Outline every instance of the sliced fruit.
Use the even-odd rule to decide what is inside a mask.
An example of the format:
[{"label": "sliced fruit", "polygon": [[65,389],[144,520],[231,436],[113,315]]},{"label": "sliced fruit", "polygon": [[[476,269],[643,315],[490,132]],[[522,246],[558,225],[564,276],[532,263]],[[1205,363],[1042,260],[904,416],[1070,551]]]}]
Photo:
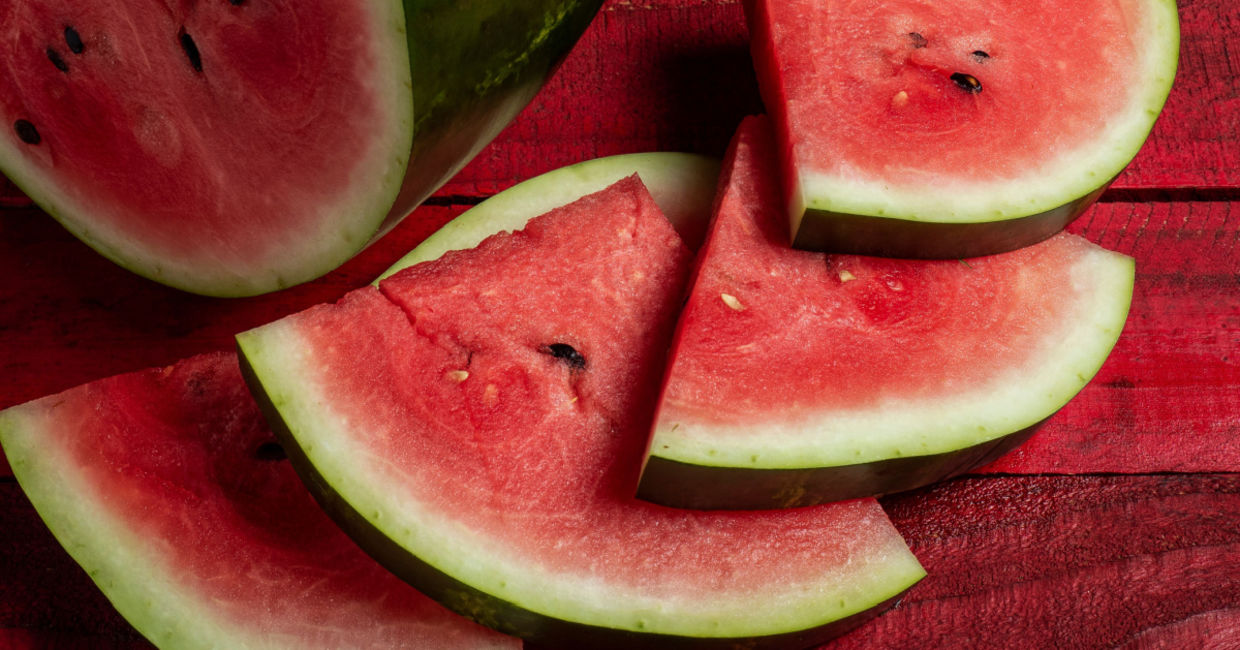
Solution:
[{"label": "sliced fruit", "polygon": [[105,5],[22,0],[0,8],[1,58],[9,63],[0,72],[0,170],[78,237],[115,262],[151,279],[193,292],[224,296],[258,294],[309,280],[336,267],[412,209],[488,142],[525,104],[591,19],[601,0],[445,3],[433,1],[302,3],[248,1],[156,5],[137,0]]},{"label": "sliced fruit", "polygon": [[291,467],[246,388],[233,353],[194,357],[169,367],[136,372],[101,380],[0,412],[0,441],[19,483],[51,531],[121,613],[140,632],[158,646],[182,648],[517,648],[520,643],[452,614],[384,570],[339,530],[315,503]]},{"label": "sliced fruit", "polygon": [[[885,606],[925,574],[873,499],[789,511],[713,513],[669,509],[632,498],[666,349],[691,257],[640,182],[631,177],[466,250],[452,251],[327,304],[237,336],[251,383],[308,484],[344,528],[385,565],[451,609],[508,633],[559,647],[633,647],[667,644],[688,647],[804,647],[856,625]],[[467,221],[460,237],[469,241],[479,232]],[[503,210],[503,193],[487,209]]]},{"label": "sliced fruit", "polygon": [[789,249],[776,175],[774,138],[767,120],[751,117],[741,126],[725,162],[723,188],[691,293],[681,317],[638,494],[658,503],[699,508],[759,508],[803,505],[911,489],[979,466],[1019,444],[1088,382],[1109,354],[1125,322],[1133,288],[1134,261],[1066,233],[1018,251],[969,260],[919,261],[816,253]]},{"label": "sliced fruit", "polygon": [[1004,252],[1048,238],[1081,213],[1137,154],[1169,94],[1178,61],[1178,18],[1173,0],[1135,0],[1037,3],[907,0],[879,5],[858,0],[824,3],[807,0],[746,0],[753,56],[766,108],[776,122],[792,242],[803,249],[909,258],[960,258]]}]

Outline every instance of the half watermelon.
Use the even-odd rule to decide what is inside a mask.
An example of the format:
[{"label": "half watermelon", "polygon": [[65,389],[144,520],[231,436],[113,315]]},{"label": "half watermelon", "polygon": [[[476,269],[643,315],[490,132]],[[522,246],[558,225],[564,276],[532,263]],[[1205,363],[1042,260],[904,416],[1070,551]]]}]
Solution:
[{"label": "half watermelon", "polygon": [[75,235],[112,260],[151,279],[196,293],[229,296],[263,293],[312,279],[338,266],[406,214],[464,164],[522,108],[590,21],[602,0],[488,0],[464,3],[424,0],[316,3],[241,1],[163,5],[136,0],[105,5],[21,0],[0,7],[0,118],[0,169]]},{"label": "half watermelon", "polygon": [[291,467],[246,388],[234,354],[220,353],[192,358],[169,367],[142,371],[101,380],[0,412],[0,441],[19,483],[51,531],[121,613],[140,632],[158,646],[172,648],[518,648],[521,643],[458,617],[402,582],[368,557],[319,509]]},{"label": "half watermelon", "polygon": [[[662,644],[704,647],[805,647],[857,624],[880,609],[925,574],[874,500],[863,500],[799,510],[723,513],[669,509],[632,498],[668,339],[678,308],[690,256],[635,176],[466,249],[441,241],[449,251],[344,298],[237,336],[254,387],[313,492],[351,535],[392,570],[450,608],[500,630],[557,647],[639,647]],[[465,215],[456,232],[469,243],[487,226]],[[526,188],[551,187],[543,178]],[[489,208],[502,210],[503,194]]]},{"label": "half watermelon", "polygon": [[1126,320],[1133,287],[1134,261],[1066,233],[1018,251],[970,260],[920,261],[816,253],[789,249],[775,168],[775,144],[769,121],[751,117],[741,125],[726,159],[721,194],[690,296],[683,310],[638,495],[663,504],[705,508],[759,508],[803,505],[910,489],[977,467],[1019,444],[1086,384],[1106,359]]},{"label": "half watermelon", "polygon": [[1173,0],[1096,0],[1064,2],[913,0],[876,4],[863,0],[747,0],[746,8],[760,90],[777,127],[791,240],[800,248],[893,257],[960,258],[1006,251],[1046,239],[1082,212],[1138,153],[1170,91],[1178,60],[1178,17]]}]

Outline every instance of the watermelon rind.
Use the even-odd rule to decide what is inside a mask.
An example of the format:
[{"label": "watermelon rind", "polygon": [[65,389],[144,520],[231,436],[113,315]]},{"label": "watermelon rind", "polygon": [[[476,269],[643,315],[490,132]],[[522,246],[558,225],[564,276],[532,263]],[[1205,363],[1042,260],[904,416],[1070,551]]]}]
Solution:
[{"label": "watermelon rind", "polygon": [[[0,170],[76,237],[113,262],[143,277],[189,292],[218,297],[238,297],[266,293],[312,280],[333,270],[397,224],[487,145],[530,101],[594,18],[602,0],[487,1],[455,4],[433,0],[386,0],[358,6],[367,17],[353,46],[360,52],[355,70],[359,86],[374,98],[374,108],[362,124],[331,122],[335,108],[322,109],[316,119],[332,129],[356,134],[359,154],[333,159],[330,151],[315,150],[312,132],[303,157],[289,159],[276,174],[239,178],[231,172],[232,160],[205,160],[206,172],[191,181],[221,197],[220,204],[200,205],[163,190],[175,214],[162,215],[157,237],[133,215],[142,213],[118,199],[101,199],[57,175],[56,155],[50,136],[35,146],[22,142],[11,124],[0,132]],[[233,139],[226,124],[190,125],[168,139],[190,142]],[[139,173],[114,162],[107,169],[91,172],[92,180],[120,177],[158,192],[162,186],[158,176],[135,178]],[[234,96],[238,89],[208,89],[213,100],[257,113],[271,110],[258,99],[249,103]],[[339,180],[339,188],[307,187],[299,180],[302,167]],[[176,229],[175,223],[208,220],[213,224],[204,234]],[[106,36],[89,43],[84,56],[95,57],[108,48]],[[226,207],[225,199],[242,195],[253,198],[243,210]],[[115,103],[131,108],[142,103],[118,88]],[[286,142],[307,138],[301,124],[289,124]],[[41,36],[22,33],[12,39],[18,48]],[[291,207],[281,202],[283,192],[305,204]],[[313,70],[289,70],[287,77],[311,76]],[[151,74],[193,74],[184,70],[160,70]],[[330,79],[318,79],[319,88],[335,88]],[[67,72],[56,83],[77,83]],[[255,159],[271,158],[271,152],[255,151]],[[139,132],[144,125],[119,125]],[[202,75],[211,76],[209,51],[207,65]]]},{"label": "watermelon rind", "polygon": [[671,152],[654,152],[617,155],[593,159],[556,169],[511,187],[473,207],[438,230],[382,273],[376,283],[409,266],[434,259],[451,250],[470,249],[495,232],[519,230],[532,218],[579,198],[584,194],[600,190],[626,176],[637,173],[665,215],[691,249],[696,249],[704,236],[720,166],[718,159],[698,154]]},{"label": "watermelon rind", "polygon": [[[438,516],[430,506],[406,500],[394,505],[384,486],[370,479],[386,462],[367,451],[350,423],[331,408],[333,389],[306,379],[317,375],[312,349],[303,342],[295,325],[279,322],[237,335],[244,374],[307,485],[337,522],[387,567],[451,609],[501,631],[555,647],[631,648],[636,647],[804,647],[842,633],[880,612],[926,574],[896,535],[853,558],[844,580],[825,575],[794,585],[772,585],[761,594],[691,593],[671,599],[643,595],[632,588],[567,577]],[[426,248],[401,261],[400,267],[469,246],[491,233],[520,226],[532,216],[634,171],[634,161],[644,182],[656,188],[694,188],[695,199],[665,197],[659,204],[700,221],[708,218],[718,163],[695,156],[656,154],[600,160],[539,177],[495,196],[476,217],[467,212]],[[545,191],[558,194],[552,198],[540,197]],[[701,233],[701,222],[688,230]]]},{"label": "watermelon rind", "polygon": [[[1108,187],[1142,148],[1170,92],[1179,62],[1179,18],[1174,0],[1141,0],[1129,37],[1138,44],[1139,60],[1133,62],[1138,79],[1123,110],[1108,119],[1106,128],[1070,149],[1013,178],[975,182],[944,169],[940,179],[907,186],[894,170],[892,180],[819,172],[810,168],[797,169],[790,152],[784,152],[783,168],[793,245],[803,249],[901,258],[944,259],[981,256],[1013,250],[1048,238],[1085,211]],[[770,36],[765,6],[770,0],[750,0],[745,5],[754,36],[753,45],[756,66],[774,66],[769,59]],[[784,97],[778,89],[763,87],[763,95],[785,143],[795,136],[783,115]]]},{"label": "watermelon rind", "polygon": [[808,413],[796,419],[731,425],[658,418],[638,492],[642,498],[672,506],[702,508],[759,508],[800,506],[917,488],[986,464],[1022,443],[1077,394],[1094,377],[1119,339],[1130,308],[1135,276],[1135,261],[1126,255],[1095,247],[1069,268],[1059,269],[1084,288],[1058,330],[1046,332],[1039,349],[1030,352],[1027,362],[968,390],[944,390],[944,394],[884,400],[879,404],[845,412]]}]

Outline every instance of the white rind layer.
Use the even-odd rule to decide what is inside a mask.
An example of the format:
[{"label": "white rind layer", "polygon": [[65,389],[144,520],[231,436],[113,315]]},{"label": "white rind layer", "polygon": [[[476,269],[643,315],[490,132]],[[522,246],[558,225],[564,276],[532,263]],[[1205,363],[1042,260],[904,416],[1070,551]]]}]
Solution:
[{"label": "white rind layer", "polygon": [[787,200],[792,232],[797,233],[807,209],[820,211],[933,223],[965,223],[1009,220],[1050,211],[1087,195],[1111,181],[1134,158],[1148,136],[1171,89],[1178,63],[1180,21],[1173,0],[1150,0],[1144,3],[1149,10],[1139,16],[1145,22],[1133,30],[1140,45],[1137,78],[1142,80],[1124,109],[1111,120],[1105,131],[1082,143],[1079,147],[1011,179],[975,183],[948,173],[931,184],[909,186],[886,180],[823,173],[805,165],[801,156],[794,152],[795,180]]},{"label": "white rind layer", "polygon": [[924,572],[893,528],[884,547],[871,549],[867,557],[853,557],[847,566],[835,567],[795,584],[775,582],[765,591],[722,592],[697,585],[661,585],[663,595],[535,564],[503,542],[468,529],[426,504],[388,486],[402,482],[402,470],[357,443],[357,432],[348,420],[332,410],[332,388],[316,383],[316,365],[294,325],[286,320],[238,335],[239,345],[272,403],[312,465],[338,495],[386,537],[433,568],[480,591],[545,616],[589,625],[648,633],[723,638],[768,635],[813,628],[867,610],[895,596],[924,576]]},{"label": "white rind layer", "polygon": [[892,399],[865,409],[771,413],[761,424],[727,425],[684,417],[674,405],[659,413],[650,448],[652,456],[694,465],[759,469],[793,469],[846,466],[897,458],[947,453],[975,446],[1029,427],[1052,415],[1080,391],[1097,372],[1118,339],[1130,308],[1135,268],[1132,258],[1093,246],[1073,267],[1061,270],[1072,277],[1075,309],[1061,317],[1059,330],[1047,332],[1039,349],[1029,351],[1029,362],[968,391],[915,399]]}]

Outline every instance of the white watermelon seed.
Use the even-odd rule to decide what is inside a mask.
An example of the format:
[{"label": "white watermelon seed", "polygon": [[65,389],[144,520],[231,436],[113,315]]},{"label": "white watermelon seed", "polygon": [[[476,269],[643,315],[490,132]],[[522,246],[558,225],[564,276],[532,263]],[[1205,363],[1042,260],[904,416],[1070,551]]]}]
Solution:
[{"label": "white watermelon seed", "polygon": [[737,311],[743,311],[747,308],[734,296],[726,293],[721,293],[720,296],[722,301],[730,308]]}]

